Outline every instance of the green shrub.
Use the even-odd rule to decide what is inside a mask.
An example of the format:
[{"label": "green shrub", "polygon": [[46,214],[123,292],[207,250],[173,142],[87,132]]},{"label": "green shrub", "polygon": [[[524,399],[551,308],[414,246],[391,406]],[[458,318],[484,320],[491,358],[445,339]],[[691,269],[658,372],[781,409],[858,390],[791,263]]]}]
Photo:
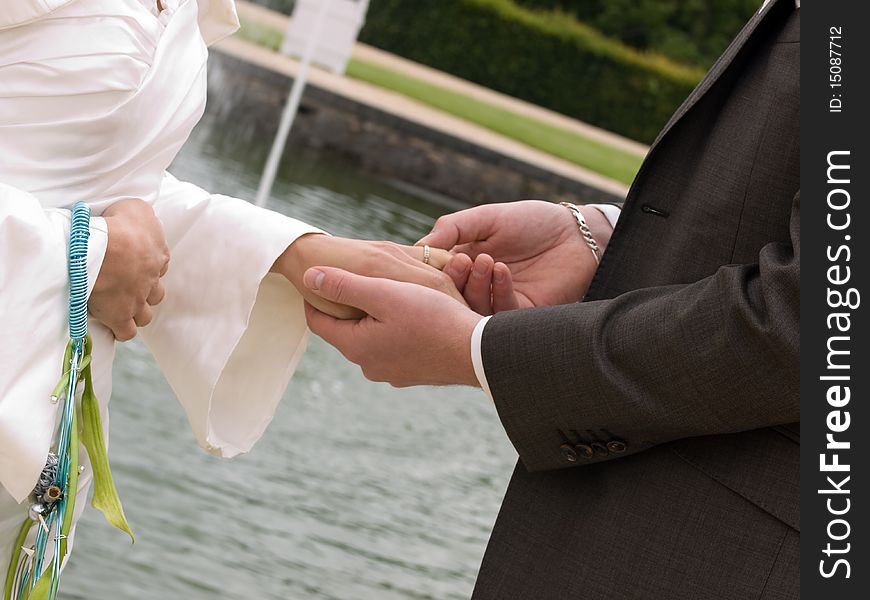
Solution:
[{"label": "green shrub", "polygon": [[292,14],[295,4],[295,0],[251,0],[252,2],[283,13],[286,14]]},{"label": "green shrub", "polygon": [[361,40],[391,52],[638,140],[650,142],[704,73],[699,69],[678,65],[659,55],[640,53],[563,14],[527,10],[508,0],[374,0],[371,5]]},{"label": "green shrub", "polygon": [[761,5],[761,0],[515,0],[519,4],[530,8],[565,12],[598,29],[604,34],[616,38],[637,49],[657,51],[677,61],[708,67],[727,46],[730,41]]}]

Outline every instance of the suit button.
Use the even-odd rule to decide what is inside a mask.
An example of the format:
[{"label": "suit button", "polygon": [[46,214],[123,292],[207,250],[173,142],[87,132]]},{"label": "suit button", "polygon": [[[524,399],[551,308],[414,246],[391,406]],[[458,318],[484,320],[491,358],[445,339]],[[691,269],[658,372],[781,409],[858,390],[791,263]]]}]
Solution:
[{"label": "suit button", "polygon": [[608,449],[603,443],[599,442],[592,442],[590,445],[595,455],[604,456],[609,455]]},{"label": "suit button", "polygon": [[595,453],[593,449],[590,445],[579,443],[574,446],[575,449],[578,455],[583,458],[591,458]]},{"label": "suit button", "polygon": [[569,444],[565,443],[560,446],[561,451],[564,459],[569,462],[576,462],[578,459],[578,455],[575,449]]},{"label": "suit button", "polygon": [[625,452],[627,448],[627,444],[620,440],[612,440],[607,443],[607,447],[610,452],[615,453],[621,453]]}]

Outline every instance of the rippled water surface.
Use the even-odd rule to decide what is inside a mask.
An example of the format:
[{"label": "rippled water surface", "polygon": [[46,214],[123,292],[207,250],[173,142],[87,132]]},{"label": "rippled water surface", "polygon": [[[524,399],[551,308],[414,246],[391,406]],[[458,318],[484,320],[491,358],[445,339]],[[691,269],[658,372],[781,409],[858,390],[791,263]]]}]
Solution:
[{"label": "rippled water surface", "polygon": [[[63,596],[69,600],[207,599],[467,599],[515,457],[488,399],[480,391],[467,388],[423,388],[400,390],[366,381],[357,369],[319,339],[314,339],[268,432],[251,454],[229,462],[210,457],[196,447],[180,407],[145,348],[136,342],[121,347],[116,360],[111,429],[111,460],[128,516],[138,536],[133,547],[91,508],[79,526],[75,554],[64,580]],[[345,236],[410,242],[419,238],[444,209],[392,185],[362,175],[333,158],[291,149],[273,192],[271,208]],[[227,130],[208,115],[173,166],[176,175],[215,191],[246,198],[253,197],[268,142]]]}]

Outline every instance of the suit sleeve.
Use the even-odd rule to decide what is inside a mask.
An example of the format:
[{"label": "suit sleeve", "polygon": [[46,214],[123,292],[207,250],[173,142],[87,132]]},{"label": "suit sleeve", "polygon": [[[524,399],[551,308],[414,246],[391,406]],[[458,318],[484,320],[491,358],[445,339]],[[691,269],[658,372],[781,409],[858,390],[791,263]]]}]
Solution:
[{"label": "suit sleeve", "polygon": [[799,251],[800,193],[793,201],[789,243],[771,243],[762,248],[757,264],[722,266],[714,275],[691,284],[639,289],[608,300],[503,313],[492,318],[483,331],[482,352],[485,371],[501,421],[526,467],[532,471],[588,464],[632,454],[665,442],[686,437],[737,432],[799,421],[799,292],[800,274]]}]

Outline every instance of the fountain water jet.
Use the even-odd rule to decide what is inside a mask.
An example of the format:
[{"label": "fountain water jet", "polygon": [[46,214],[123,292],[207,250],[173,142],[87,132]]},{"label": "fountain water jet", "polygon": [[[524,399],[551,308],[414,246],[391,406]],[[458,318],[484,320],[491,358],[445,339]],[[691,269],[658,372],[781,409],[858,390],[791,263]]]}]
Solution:
[{"label": "fountain water jet", "polygon": [[[281,158],[307,82],[308,73],[312,62],[317,62],[338,73],[343,73],[367,11],[369,0],[320,0],[309,35],[304,20],[312,11],[311,2],[300,1],[297,5],[281,51],[287,54],[295,54],[293,45],[301,39],[305,41],[298,70],[282,113],[277,133],[272,145],[259,186],[255,202],[259,206],[264,206],[268,200]],[[326,32],[332,38],[327,45],[321,45],[321,37],[332,17],[334,26]],[[333,15],[332,10],[335,3],[338,9]]]}]

